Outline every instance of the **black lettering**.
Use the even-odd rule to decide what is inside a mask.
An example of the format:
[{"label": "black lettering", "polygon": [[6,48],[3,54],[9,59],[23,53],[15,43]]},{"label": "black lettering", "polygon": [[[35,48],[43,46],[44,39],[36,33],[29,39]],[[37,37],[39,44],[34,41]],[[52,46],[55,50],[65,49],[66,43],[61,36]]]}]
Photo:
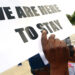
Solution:
[{"label": "black lettering", "polygon": [[28,18],[29,17],[33,17],[34,16],[30,8],[28,7],[23,7],[25,12]]},{"label": "black lettering", "polygon": [[23,32],[25,30],[22,28],[18,28],[20,29],[15,29],[16,32],[18,32],[22,39],[24,43],[28,42],[27,38],[26,37]]},{"label": "black lettering", "polygon": [[55,23],[51,21],[49,22],[53,30],[56,31],[60,29],[54,24]]},{"label": "black lettering", "polygon": [[50,6],[44,6],[44,7],[47,11],[50,15],[52,12],[52,10],[48,7]]},{"label": "black lettering", "polygon": [[53,32],[51,28],[49,26],[47,22],[45,23],[43,23],[47,28],[51,34]]},{"label": "black lettering", "polygon": [[58,25],[60,29],[63,29],[60,24],[58,20],[53,21]]},{"label": "black lettering", "polygon": [[42,30],[46,30],[48,34],[48,32],[47,29],[42,26],[45,26],[40,23],[38,23],[37,26],[37,28],[41,29],[41,31],[42,33]]},{"label": "black lettering", "polygon": [[55,6],[50,5],[49,8],[51,9],[52,13],[54,13],[58,11],[53,7]]},{"label": "black lettering", "polygon": [[4,14],[2,8],[0,6],[0,20],[5,20]]},{"label": "black lettering", "polygon": [[29,37],[33,40],[37,39],[38,35],[36,31],[33,29],[35,28],[33,28],[29,26],[30,27],[26,27],[25,29]]},{"label": "black lettering", "polygon": [[38,23],[37,26],[39,29],[44,29],[42,24],[40,23]]},{"label": "black lettering", "polygon": [[31,8],[35,16],[39,16],[38,12],[37,14],[37,9],[36,11],[34,6],[32,7]]},{"label": "black lettering", "polygon": [[24,12],[21,7],[16,7],[16,10],[19,18],[26,17],[26,16]]},{"label": "black lettering", "polygon": [[39,9],[43,15],[48,14],[48,13],[43,6],[38,6]]},{"label": "black lettering", "polygon": [[10,11],[10,7],[3,7],[8,19],[14,19],[16,17],[12,16],[12,11]]}]

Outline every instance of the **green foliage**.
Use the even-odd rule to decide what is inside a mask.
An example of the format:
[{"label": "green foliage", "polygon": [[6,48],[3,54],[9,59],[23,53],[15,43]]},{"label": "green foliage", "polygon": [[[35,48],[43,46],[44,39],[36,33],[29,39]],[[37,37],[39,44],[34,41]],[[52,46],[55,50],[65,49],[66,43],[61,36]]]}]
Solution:
[{"label": "green foliage", "polygon": [[72,16],[68,14],[67,13],[67,17],[72,24],[73,25],[75,25],[75,11],[72,15]]}]

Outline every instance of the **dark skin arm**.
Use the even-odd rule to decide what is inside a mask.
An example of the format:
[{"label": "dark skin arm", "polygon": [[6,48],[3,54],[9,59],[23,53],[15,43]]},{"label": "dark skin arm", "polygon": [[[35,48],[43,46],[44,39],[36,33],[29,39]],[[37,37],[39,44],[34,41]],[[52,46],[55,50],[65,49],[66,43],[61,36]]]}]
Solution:
[{"label": "dark skin arm", "polygon": [[47,38],[47,34],[46,31],[43,31],[42,36],[42,44],[43,50],[47,59],[49,62],[51,66],[50,67],[50,75],[69,75],[68,70],[68,61],[70,56],[69,52],[69,48],[67,46],[64,42],[59,40],[60,39],[55,39],[55,36],[53,35],[50,36],[48,40]]}]

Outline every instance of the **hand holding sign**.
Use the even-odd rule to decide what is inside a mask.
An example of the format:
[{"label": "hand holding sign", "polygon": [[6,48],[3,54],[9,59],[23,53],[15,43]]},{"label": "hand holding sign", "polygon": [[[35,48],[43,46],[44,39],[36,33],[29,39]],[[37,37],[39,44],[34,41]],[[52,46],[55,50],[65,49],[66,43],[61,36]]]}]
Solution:
[{"label": "hand holding sign", "polygon": [[[55,39],[55,36],[53,35],[50,36],[48,40],[47,37],[46,31],[43,31],[42,36],[42,44],[43,50],[47,59],[51,65],[50,66],[51,70],[50,68],[51,73],[50,71],[51,75],[61,75],[59,74],[64,75],[65,75],[65,73],[68,75],[67,72],[68,74],[68,65],[69,55],[70,57],[69,49],[66,44],[65,42],[58,40],[60,39]],[[64,71],[64,69],[65,69],[65,70]],[[54,74],[54,72],[55,72],[55,73]]]},{"label": "hand holding sign", "polygon": [[[43,53],[42,50],[40,39],[41,39],[41,32],[43,29],[47,30],[48,33],[47,36],[50,36],[52,33],[56,35],[56,37],[57,37],[62,40],[66,38],[75,32],[71,25],[67,19],[61,11],[59,7],[56,3],[57,2],[52,3],[51,1],[47,0],[43,0],[40,2],[37,0],[31,0],[30,2],[26,0],[17,0],[13,1],[15,0],[10,1],[10,0],[3,1],[1,0],[0,3],[0,72],[2,72],[10,68],[11,67],[12,67],[20,62],[24,61],[29,58],[38,53]],[[44,57],[42,54],[41,57]]]}]

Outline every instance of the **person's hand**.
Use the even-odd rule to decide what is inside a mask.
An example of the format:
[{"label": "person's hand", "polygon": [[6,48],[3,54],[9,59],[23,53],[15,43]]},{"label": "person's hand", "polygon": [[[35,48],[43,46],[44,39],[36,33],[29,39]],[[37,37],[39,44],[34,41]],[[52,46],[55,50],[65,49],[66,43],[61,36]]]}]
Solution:
[{"label": "person's hand", "polygon": [[65,42],[63,41],[58,40],[60,39],[55,39],[55,35],[51,35],[48,40],[47,38],[47,34],[45,30],[43,30],[42,35],[42,40],[41,38],[43,50],[46,57],[50,64],[54,65],[54,64],[58,66],[58,65],[62,64],[61,65],[66,63],[67,64],[68,64],[68,60],[70,53],[69,55],[69,50]]},{"label": "person's hand", "polygon": [[58,40],[60,39],[55,39],[55,35],[51,35],[48,40],[47,37],[47,32],[44,30],[42,33],[42,39],[41,40],[44,53],[46,57],[50,64],[50,75],[69,75],[68,68],[68,62],[70,55],[69,49],[66,44],[67,43],[63,43],[65,42]]}]

